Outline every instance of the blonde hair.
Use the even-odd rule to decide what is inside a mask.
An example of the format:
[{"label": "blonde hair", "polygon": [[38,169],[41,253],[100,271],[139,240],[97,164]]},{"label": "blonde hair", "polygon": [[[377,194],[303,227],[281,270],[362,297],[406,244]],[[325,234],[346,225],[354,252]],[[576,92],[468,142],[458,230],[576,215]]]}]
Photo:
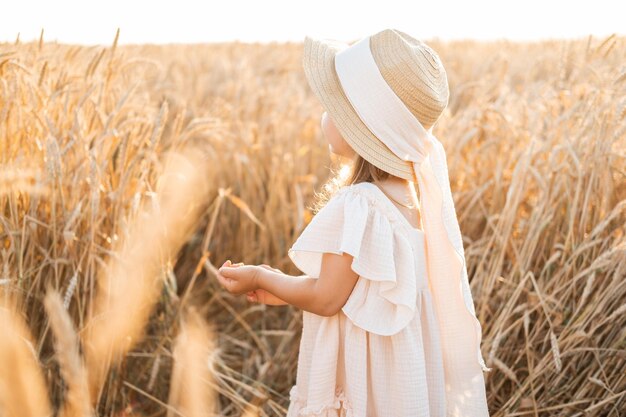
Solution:
[{"label": "blonde hair", "polygon": [[332,175],[322,186],[320,191],[316,193],[312,209],[314,214],[318,212],[332,197],[342,186],[366,182],[370,182],[379,181],[393,177],[393,175],[377,167],[358,154],[354,154],[356,155],[347,166],[340,166],[339,169],[331,169]]}]

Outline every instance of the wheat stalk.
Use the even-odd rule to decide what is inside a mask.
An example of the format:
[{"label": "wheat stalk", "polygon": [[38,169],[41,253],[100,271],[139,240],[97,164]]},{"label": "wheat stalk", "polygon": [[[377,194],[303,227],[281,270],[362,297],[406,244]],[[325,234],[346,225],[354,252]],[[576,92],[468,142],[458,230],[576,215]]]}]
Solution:
[{"label": "wheat stalk", "polygon": [[67,392],[60,417],[90,417],[94,415],[91,407],[87,373],[84,363],[79,351],[79,339],[71,319],[58,292],[50,288],[44,299],[44,303],[55,339],[55,347],[56,357],[60,367],[61,374],[67,386]]}]

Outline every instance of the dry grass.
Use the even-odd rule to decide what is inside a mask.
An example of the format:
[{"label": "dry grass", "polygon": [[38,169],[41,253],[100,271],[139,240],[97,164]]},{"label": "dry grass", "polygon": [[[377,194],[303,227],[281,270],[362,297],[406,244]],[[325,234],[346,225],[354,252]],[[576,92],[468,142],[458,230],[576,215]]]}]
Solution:
[{"label": "dry grass", "polygon": [[12,416],[35,417],[52,415],[50,403],[47,395],[46,382],[35,351],[33,347],[33,340],[24,319],[16,312],[16,308],[7,303],[0,306],[0,328],[2,332],[0,339],[0,396],[0,408],[3,416]]},{"label": "dry grass", "polygon": [[[301,69],[301,44],[259,46],[246,44],[84,47],[45,42],[0,44],[0,154],[1,324],[0,371],[0,416],[42,416],[54,411],[67,416],[212,415],[281,416],[286,412],[288,390],[295,381],[301,315],[294,308],[254,305],[223,291],[214,279],[215,266],[226,260],[268,264],[298,275],[285,253],[311,217],[309,203],[336,160],[330,158],[318,126],[321,107],[308,88]],[[492,416],[621,416],[626,409],[626,38],[608,38],[531,44],[459,42],[431,42],[447,68],[451,91],[450,105],[434,130],[447,149],[452,188],[463,234],[477,312],[484,328],[483,347],[488,365],[495,368],[486,378]]]},{"label": "dry grass", "polygon": [[48,288],[44,298],[44,303],[55,340],[55,349],[57,361],[59,365],[61,376],[67,387],[65,399],[62,410],[59,412],[59,416],[72,417],[90,416],[91,411],[89,384],[87,370],[79,350],[79,339],[69,315],[58,292],[52,288]]},{"label": "dry grass", "polygon": [[206,416],[208,411],[213,414],[217,413],[217,408],[215,382],[213,376],[216,347],[212,330],[207,328],[204,319],[192,308],[187,314],[186,320],[182,322],[181,330],[175,341],[173,352],[174,364],[168,403],[173,409],[168,410],[168,417],[176,415],[172,410],[176,410],[186,416],[193,417]]}]

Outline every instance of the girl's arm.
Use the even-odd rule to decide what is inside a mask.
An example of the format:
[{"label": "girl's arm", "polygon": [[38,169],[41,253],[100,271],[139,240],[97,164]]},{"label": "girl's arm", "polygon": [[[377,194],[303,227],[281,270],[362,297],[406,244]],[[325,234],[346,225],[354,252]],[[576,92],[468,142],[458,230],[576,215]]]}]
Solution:
[{"label": "girl's arm", "polygon": [[260,268],[257,274],[257,284],[259,288],[267,291],[288,303],[304,310],[323,316],[331,316],[337,313],[344,305],[352,291],[359,276],[351,268],[352,256],[345,253],[341,255],[330,253],[324,253],[322,257],[322,264],[319,278],[313,278],[306,275],[292,276],[276,272],[268,269]]},{"label": "girl's arm", "polygon": [[351,268],[353,257],[348,254],[323,253],[319,279],[305,275],[293,276],[278,272],[255,265],[246,265],[233,267],[223,266],[218,270],[217,277],[221,284],[230,292],[238,295],[259,289],[264,290],[287,303],[316,314],[326,316],[331,316],[337,313],[343,306],[350,295],[359,276]]},{"label": "girl's arm", "polygon": [[273,294],[265,290],[259,289],[248,292],[246,295],[248,301],[263,304],[275,306],[288,305],[289,303],[277,297]]}]

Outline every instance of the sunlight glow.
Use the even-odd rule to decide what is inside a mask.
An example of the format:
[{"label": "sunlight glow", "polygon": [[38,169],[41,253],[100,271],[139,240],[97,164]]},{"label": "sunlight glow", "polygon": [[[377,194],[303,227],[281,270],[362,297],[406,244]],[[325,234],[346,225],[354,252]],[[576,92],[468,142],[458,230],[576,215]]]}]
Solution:
[{"label": "sunlight glow", "polygon": [[556,0],[550,1],[528,0],[524,2],[506,2],[493,0],[413,2],[391,0],[376,3],[356,0],[303,2],[280,0],[253,1],[231,0],[226,2],[181,0],[175,2],[136,0],[130,1],[112,0],[105,2],[89,2],[73,0],[43,1],[22,0],[6,3],[0,16],[0,42],[13,42],[19,32],[21,41],[37,40],[43,27],[45,40],[81,44],[110,44],[119,26],[120,30],[119,43],[185,43],[230,41],[257,42],[285,41],[301,42],[306,34],[314,37],[353,40],[386,28],[398,28],[419,38],[459,39],[463,38],[482,39],[538,40],[548,38],[565,38],[594,36],[603,37],[614,33],[625,34],[618,1],[596,0],[591,8],[589,2]]}]

